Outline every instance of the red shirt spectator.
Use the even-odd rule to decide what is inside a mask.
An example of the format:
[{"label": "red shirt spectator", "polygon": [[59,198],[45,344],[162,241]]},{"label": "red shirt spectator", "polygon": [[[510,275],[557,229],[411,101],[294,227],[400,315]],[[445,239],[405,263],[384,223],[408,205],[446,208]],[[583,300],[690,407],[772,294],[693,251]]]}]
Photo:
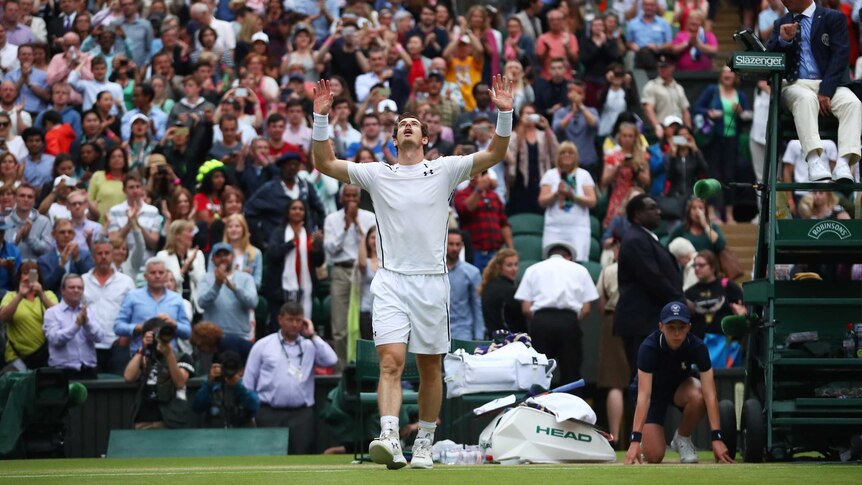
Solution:
[{"label": "red shirt spectator", "polygon": [[46,131],[45,137],[45,153],[54,156],[61,153],[69,153],[72,144],[76,138],[74,130],[69,123],[64,123]]},{"label": "red shirt spectator", "polygon": [[512,248],[512,240],[511,231],[505,212],[505,206],[491,186],[491,177],[485,173],[476,176],[467,187],[456,192],[454,199],[455,208],[459,215],[461,229],[470,234],[473,248],[478,251],[498,251],[502,246],[504,242]]}]

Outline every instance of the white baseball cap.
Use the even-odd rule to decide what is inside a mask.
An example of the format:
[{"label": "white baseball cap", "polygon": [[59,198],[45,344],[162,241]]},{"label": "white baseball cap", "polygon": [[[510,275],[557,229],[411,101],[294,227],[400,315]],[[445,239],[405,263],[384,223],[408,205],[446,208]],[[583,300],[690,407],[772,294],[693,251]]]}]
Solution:
[{"label": "white baseball cap", "polygon": [[662,122],[662,126],[667,127],[671,126],[672,124],[676,124],[683,125],[683,121],[679,116],[673,115],[667,115]]},{"label": "white baseball cap", "polygon": [[380,101],[377,107],[377,112],[381,113],[388,110],[394,113],[398,112],[397,104],[393,100],[389,99],[384,100]]},{"label": "white baseball cap", "polygon": [[136,121],[141,120],[147,123],[149,123],[149,118],[145,115],[141,113],[137,113],[132,116],[130,121],[130,125],[133,125]]},{"label": "white baseball cap", "polygon": [[269,38],[267,34],[263,32],[258,32],[254,34],[253,34],[251,38],[252,42],[260,41],[268,44],[269,42]]}]

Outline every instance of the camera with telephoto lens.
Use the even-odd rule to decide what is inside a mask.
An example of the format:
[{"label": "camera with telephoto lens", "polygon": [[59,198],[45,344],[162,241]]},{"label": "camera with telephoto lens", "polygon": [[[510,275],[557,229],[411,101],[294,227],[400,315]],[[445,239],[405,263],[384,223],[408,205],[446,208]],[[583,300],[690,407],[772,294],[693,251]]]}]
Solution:
[{"label": "camera with telephoto lens", "polygon": [[143,349],[144,355],[149,356],[153,354],[157,347],[159,341],[166,344],[170,342],[176,335],[176,327],[169,325],[163,320],[159,318],[151,318],[144,323],[142,333],[153,332],[154,341]]},{"label": "camera with telephoto lens", "polygon": [[224,381],[232,379],[239,373],[243,365],[241,357],[237,352],[227,351],[221,354],[218,359],[221,366],[221,375],[218,380]]},{"label": "camera with telephoto lens", "polygon": [[159,165],[157,168],[157,174],[159,175],[163,175],[167,174],[167,166],[165,165]]},{"label": "camera with telephoto lens", "polygon": [[163,326],[158,329],[155,333],[155,338],[165,343],[170,342],[176,335],[176,327],[169,325],[165,323]]}]

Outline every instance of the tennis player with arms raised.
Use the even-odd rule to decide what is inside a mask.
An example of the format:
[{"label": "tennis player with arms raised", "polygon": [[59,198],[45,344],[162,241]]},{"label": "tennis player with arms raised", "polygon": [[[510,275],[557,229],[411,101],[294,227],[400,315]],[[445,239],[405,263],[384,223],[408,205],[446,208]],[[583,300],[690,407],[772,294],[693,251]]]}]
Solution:
[{"label": "tennis player with arms raised", "polygon": [[315,166],[319,171],[343,182],[358,185],[370,194],[374,204],[377,227],[377,247],[381,266],[371,285],[373,296],[373,334],[380,362],[380,378],[378,388],[378,405],[381,418],[381,436],[370,443],[369,453],[373,461],[397,470],[407,464],[400,447],[398,417],[402,401],[401,378],[407,350],[415,354],[420,374],[419,399],[419,431],[413,447],[412,468],[432,468],[431,447],[442,400],[442,355],[450,349],[449,316],[449,283],[445,256],[447,240],[449,201],[457,185],[490,168],[504,159],[512,131],[513,107],[512,83],[498,75],[492,81],[491,97],[498,110],[496,134],[488,148],[472,155],[443,157],[432,160],[425,159],[424,148],[428,141],[427,127],[413,115],[402,114],[396,126],[393,140],[397,148],[397,165],[380,163],[357,164],[336,158],[328,136],[328,116],[334,99],[328,80],[319,81],[314,91],[313,157]]}]

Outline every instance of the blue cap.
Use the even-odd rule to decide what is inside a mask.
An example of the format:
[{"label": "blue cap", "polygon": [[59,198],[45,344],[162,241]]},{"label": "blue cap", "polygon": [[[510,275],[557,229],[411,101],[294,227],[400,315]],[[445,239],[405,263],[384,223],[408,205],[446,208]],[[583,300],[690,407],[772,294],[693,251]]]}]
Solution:
[{"label": "blue cap", "polygon": [[220,251],[224,251],[233,252],[233,247],[228,243],[224,242],[220,242],[213,245],[211,249],[211,254],[214,255]]},{"label": "blue cap", "polygon": [[661,312],[661,324],[667,324],[671,322],[680,322],[690,324],[690,313],[686,303],[675,301],[665,305]]},{"label": "blue cap", "polygon": [[293,151],[289,151],[279,157],[275,162],[276,166],[279,166],[289,161],[294,161],[302,162],[302,156],[300,153]]}]

